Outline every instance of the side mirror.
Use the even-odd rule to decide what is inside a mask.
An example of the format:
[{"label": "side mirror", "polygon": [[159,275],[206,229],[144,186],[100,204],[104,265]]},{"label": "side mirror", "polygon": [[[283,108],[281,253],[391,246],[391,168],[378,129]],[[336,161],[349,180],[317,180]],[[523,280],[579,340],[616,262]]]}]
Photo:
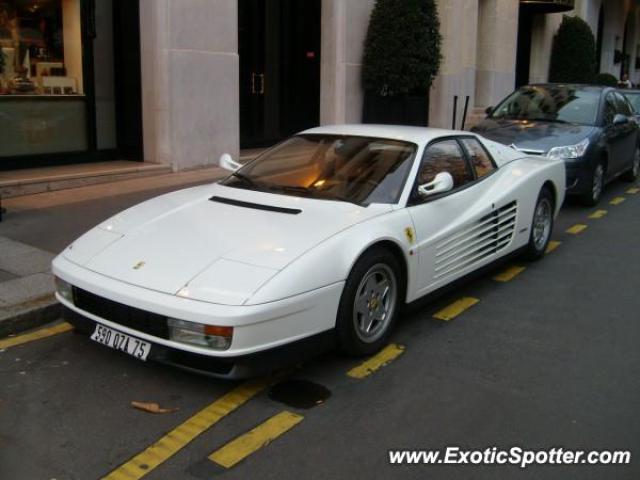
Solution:
[{"label": "side mirror", "polygon": [[624,125],[629,123],[629,118],[626,116],[622,114],[617,114],[614,116],[613,123],[615,125]]},{"label": "side mirror", "polygon": [[437,174],[433,181],[422,185],[418,185],[418,191],[419,195],[423,197],[427,197],[447,192],[453,189],[454,185],[454,180],[451,174],[447,172],[442,172]]},{"label": "side mirror", "polygon": [[222,168],[231,172],[235,172],[243,165],[233,159],[229,153],[225,153],[220,156],[219,162],[219,166]]},{"label": "side mirror", "polygon": [[494,107],[492,106],[490,106],[485,109],[485,114],[486,112],[487,117],[491,116],[494,111]]}]

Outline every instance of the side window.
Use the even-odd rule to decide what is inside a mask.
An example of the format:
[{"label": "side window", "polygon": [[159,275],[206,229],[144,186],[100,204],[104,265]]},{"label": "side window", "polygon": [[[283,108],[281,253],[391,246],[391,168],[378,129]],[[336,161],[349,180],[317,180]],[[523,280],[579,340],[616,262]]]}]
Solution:
[{"label": "side window", "polygon": [[609,93],[606,97],[605,101],[604,114],[604,120],[605,124],[609,125],[613,123],[613,120],[617,112],[617,107],[612,93]]},{"label": "side window", "polygon": [[477,178],[481,178],[493,172],[495,169],[494,165],[487,151],[483,147],[478,140],[471,138],[465,138],[461,140],[475,171]]},{"label": "side window", "polygon": [[618,93],[614,93],[615,97],[618,107],[618,113],[620,113],[626,116],[632,116],[632,110],[628,102],[621,94]]},{"label": "side window", "polygon": [[457,141],[453,140],[446,140],[430,145],[425,152],[418,175],[418,181],[420,185],[433,181],[437,174],[443,172],[447,172],[451,174],[454,180],[454,188],[458,188],[474,180],[465,158]]}]

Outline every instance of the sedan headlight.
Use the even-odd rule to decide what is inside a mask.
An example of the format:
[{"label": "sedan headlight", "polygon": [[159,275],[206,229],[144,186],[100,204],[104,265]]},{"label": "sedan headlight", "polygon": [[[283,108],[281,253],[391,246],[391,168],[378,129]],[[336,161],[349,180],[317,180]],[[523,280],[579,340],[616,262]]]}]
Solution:
[{"label": "sedan headlight", "polygon": [[547,157],[554,160],[575,159],[582,157],[585,153],[590,143],[588,138],[587,138],[577,144],[569,146],[561,146],[552,148],[548,153]]},{"label": "sedan headlight", "polygon": [[213,326],[176,319],[168,318],[169,338],[174,341],[219,350],[226,350],[230,347],[233,335],[233,327]]},{"label": "sedan headlight", "polygon": [[56,276],[54,277],[56,290],[59,295],[66,300],[73,303],[73,288],[71,284],[60,278]]}]

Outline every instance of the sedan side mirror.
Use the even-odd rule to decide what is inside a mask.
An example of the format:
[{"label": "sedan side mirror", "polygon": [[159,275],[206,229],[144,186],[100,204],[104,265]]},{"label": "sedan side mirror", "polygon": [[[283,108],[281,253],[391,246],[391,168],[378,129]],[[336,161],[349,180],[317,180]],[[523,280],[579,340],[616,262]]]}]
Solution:
[{"label": "sedan side mirror", "polygon": [[219,166],[222,168],[231,172],[234,172],[239,169],[242,165],[234,160],[230,154],[225,153],[220,156],[219,162]]},{"label": "sedan side mirror", "polygon": [[624,125],[629,123],[629,118],[626,116],[622,114],[616,114],[614,117],[613,121],[613,125]]},{"label": "sedan side mirror", "polygon": [[422,185],[418,185],[418,191],[419,195],[423,197],[427,197],[447,192],[453,189],[454,185],[454,180],[451,174],[447,172],[442,172],[437,174],[433,181]]},{"label": "sedan side mirror", "polygon": [[487,117],[491,116],[494,111],[494,107],[492,106],[490,106],[485,109],[485,114],[486,112]]}]

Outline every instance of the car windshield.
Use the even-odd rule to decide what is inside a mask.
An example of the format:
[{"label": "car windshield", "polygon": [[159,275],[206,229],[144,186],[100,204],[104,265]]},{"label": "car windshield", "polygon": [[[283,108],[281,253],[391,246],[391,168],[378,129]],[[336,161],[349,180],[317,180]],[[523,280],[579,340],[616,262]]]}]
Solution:
[{"label": "car windshield", "polygon": [[395,140],[350,136],[322,135],[298,135],[287,140],[248,163],[222,182],[226,186],[304,197],[344,201],[362,205],[373,203],[393,204],[398,202],[417,148],[415,144]]},{"label": "car windshield", "polygon": [[596,121],[601,90],[594,88],[584,88],[568,86],[555,85],[551,86],[529,86],[521,88],[512,94],[497,107],[490,118],[503,119],[530,120],[580,124],[585,125],[594,125]]},{"label": "car windshield", "polygon": [[640,111],[640,92],[636,92],[632,93],[628,92],[622,92],[624,96],[628,99],[632,106],[635,113],[639,113]]}]

